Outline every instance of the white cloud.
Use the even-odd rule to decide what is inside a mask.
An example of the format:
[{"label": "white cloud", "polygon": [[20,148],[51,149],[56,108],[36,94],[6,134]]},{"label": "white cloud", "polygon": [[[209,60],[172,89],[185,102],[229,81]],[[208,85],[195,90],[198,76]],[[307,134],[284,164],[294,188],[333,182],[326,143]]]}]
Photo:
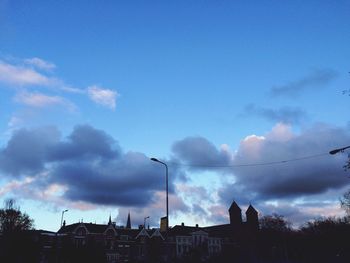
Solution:
[{"label": "white cloud", "polygon": [[88,87],[88,95],[92,101],[94,101],[96,103],[114,110],[116,105],[116,99],[118,95],[118,93],[117,92],[112,90],[99,87],[95,85]]},{"label": "white cloud", "polygon": [[34,93],[22,92],[16,95],[14,100],[18,103],[19,103],[32,107],[40,108],[54,106],[60,105],[65,107],[70,110],[74,110],[75,108],[74,104],[68,101],[64,98],[59,96],[50,96],[40,93]]},{"label": "white cloud", "polygon": [[11,130],[12,129],[19,126],[23,123],[23,121],[20,117],[16,116],[12,116],[9,122],[8,121],[8,126]]},{"label": "white cloud", "polygon": [[286,142],[292,139],[293,139],[294,135],[292,131],[292,129],[291,125],[282,123],[277,123],[272,129],[266,136],[266,139],[273,141],[280,142]]},{"label": "white cloud", "polygon": [[3,82],[8,84],[21,86],[40,85],[44,86],[51,85],[55,82],[54,80],[49,78],[42,74],[30,68],[28,68],[20,66],[12,65],[0,60],[0,82]]},{"label": "white cloud", "polygon": [[23,181],[14,180],[0,187],[0,197],[12,192],[23,188],[27,188],[34,180],[34,178],[32,177],[27,177],[22,180]]},{"label": "white cloud", "polygon": [[14,63],[10,63],[2,60],[0,60],[0,82],[4,83],[10,87],[26,87],[39,86],[44,87],[55,88],[65,92],[72,93],[77,93],[84,94],[85,90],[69,86],[64,81],[60,79],[43,73],[37,70],[52,71],[56,66],[52,63],[43,60],[39,58],[32,58],[30,59],[26,59],[19,62]]},{"label": "white cloud", "polygon": [[41,59],[36,57],[32,58],[26,59],[24,61],[25,64],[31,65],[39,69],[47,71],[50,71],[56,68],[56,65],[52,63]]},{"label": "white cloud", "polygon": [[[114,110],[116,106],[116,100],[119,94],[116,91],[95,85],[90,86],[86,89],[79,88],[69,85],[63,80],[47,73],[57,68],[55,64],[34,56],[33,58],[21,59],[13,59],[10,61],[0,60],[0,84],[2,83],[9,87],[30,89],[40,87],[49,88],[53,91],[59,91],[67,93],[74,93],[89,97],[95,103]],[[33,107],[43,107],[55,105],[62,105],[67,107],[71,110],[75,110],[75,106],[60,96],[49,96],[37,93],[22,93],[17,95],[15,101]]]}]

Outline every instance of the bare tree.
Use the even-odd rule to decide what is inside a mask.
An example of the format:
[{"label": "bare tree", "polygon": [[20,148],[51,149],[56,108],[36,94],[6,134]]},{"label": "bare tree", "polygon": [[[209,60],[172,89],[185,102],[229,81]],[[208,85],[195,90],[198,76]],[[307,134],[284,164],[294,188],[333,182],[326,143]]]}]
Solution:
[{"label": "bare tree", "polygon": [[263,216],[259,221],[261,230],[271,230],[285,232],[283,231],[288,231],[291,229],[290,224],[291,226],[290,222],[285,219],[284,216],[276,214],[271,214],[273,215],[269,215]]},{"label": "bare tree", "polygon": [[340,198],[340,202],[341,206],[346,212],[350,217],[350,190],[348,190],[348,191],[344,193],[342,197]]},{"label": "bare tree", "polygon": [[5,201],[5,207],[2,209],[0,209],[0,233],[4,233],[3,234],[7,233],[16,232],[20,231],[33,229],[34,226],[33,221],[26,213],[22,213],[19,208],[19,207],[16,206],[16,203],[14,199],[9,199]]}]

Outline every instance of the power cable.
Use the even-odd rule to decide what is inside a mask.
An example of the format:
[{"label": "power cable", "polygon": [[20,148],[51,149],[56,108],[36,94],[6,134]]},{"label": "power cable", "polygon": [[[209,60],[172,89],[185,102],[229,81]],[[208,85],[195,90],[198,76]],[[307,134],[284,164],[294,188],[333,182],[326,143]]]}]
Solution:
[{"label": "power cable", "polygon": [[183,166],[190,167],[195,167],[214,168],[225,168],[244,167],[264,166],[270,165],[281,164],[303,160],[311,159],[316,158],[320,158],[318,157],[329,155],[329,153],[320,153],[322,154],[318,154],[300,157],[292,159],[283,160],[270,162],[256,163],[241,164],[225,165],[215,165],[195,164],[186,164],[174,162],[168,162],[169,165]]}]

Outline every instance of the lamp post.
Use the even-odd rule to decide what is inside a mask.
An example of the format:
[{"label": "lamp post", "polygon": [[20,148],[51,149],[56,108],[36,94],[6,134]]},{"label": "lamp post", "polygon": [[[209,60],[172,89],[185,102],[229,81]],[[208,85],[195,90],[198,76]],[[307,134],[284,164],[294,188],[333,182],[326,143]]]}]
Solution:
[{"label": "lamp post", "polygon": [[61,226],[62,228],[63,221],[63,217],[65,212],[68,212],[68,209],[62,211],[61,222]]},{"label": "lamp post", "polygon": [[156,162],[160,163],[164,165],[166,169],[166,215],[167,221],[166,228],[168,231],[169,225],[169,217],[168,200],[168,168],[167,164],[155,158],[150,158],[150,160]]},{"label": "lamp post", "polygon": [[342,152],[347,149],[350,148],[350,146],[348,146],[341,148],[332,150],[328,153],[332,155],[339,153],[340,152]]}]

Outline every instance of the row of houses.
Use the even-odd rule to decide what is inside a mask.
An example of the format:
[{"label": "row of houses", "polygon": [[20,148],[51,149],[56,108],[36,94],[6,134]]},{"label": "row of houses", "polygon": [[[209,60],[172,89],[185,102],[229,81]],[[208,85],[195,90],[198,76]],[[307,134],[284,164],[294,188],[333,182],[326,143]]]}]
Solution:
[{"label": "row of houses", "polygon": [[213,258],[224,257],[231,258],[236,256],[235,251],[244,244],[253,244],[258,230],[258,213],[251,204],[246,211],[246,221],[243,223],[241,209],[234,201],[229,209],[230,222],[226,224],[202,227],[197,226],[188,226],[183,223],[172,227],[167,230],[158,228],[154,229],[145,228],[145,226],[139,226],[139,228],[131,228],[130,219],[130,213],[125,227],[118,226],[110,220],[107,224],[84,223],[80,222],[68,225],[64,224],[57,233],[46,232],[42,233],[43,245],[42,262],[51,262],[52,258],[59,262],[70,262],[66,259],[70,257],[75,253],[74,257],[78,257],[83,254],[90,253],[90,257],[97,256],[104,257],[105,261],[110,263],[123,262],[173,262],[195,257],[200,261],[206,261]]}]

